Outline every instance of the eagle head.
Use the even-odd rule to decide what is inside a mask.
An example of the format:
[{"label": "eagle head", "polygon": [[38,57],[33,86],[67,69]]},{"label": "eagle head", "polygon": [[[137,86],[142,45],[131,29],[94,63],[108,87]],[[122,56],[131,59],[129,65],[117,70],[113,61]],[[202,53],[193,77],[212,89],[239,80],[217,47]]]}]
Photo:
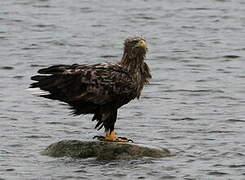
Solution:
[{"label": "eagle head", "polygon": [[138,57],[138,56],[145,57],[145,55],[148,49],[146,42],[147,41],[143,38],[138,36],[132,36],[134,37],[130,37],[125,40],[124,45],[124,51],[129,57],[131,59]]}]

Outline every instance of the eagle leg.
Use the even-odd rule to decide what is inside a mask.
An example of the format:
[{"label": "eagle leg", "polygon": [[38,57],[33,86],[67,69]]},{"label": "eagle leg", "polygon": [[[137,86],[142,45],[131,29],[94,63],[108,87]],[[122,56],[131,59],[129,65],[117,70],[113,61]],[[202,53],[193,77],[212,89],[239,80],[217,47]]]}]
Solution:
[{"label": "eagle leg", "polygon": [[99,141],[103,141],[116,142],[134,142],[130,139],[128,139],[124,137],[117,137],[115,132],[114,130],[112,131],[106,131],[106,133],[105,137],[103,136],[96,136],[92,137],[95,139],[96,137]]},{"label": "eagle leg", "polygon": [[134,142],[130,139],[128,139],[124,137],[117,137],[115,132],[114,129],[114,125],[116,121],[117,115],[117,109],[112,109],[114,110],[109,109],[111,110],[109,111],[104,110],[104,113],[101,114],[97,113],[96,112],[92,120],[98,120],[98,122],[95,128],[98,128],[99,126],[99,129],[103,127],[104,125],[105,129],[105,137],[103,136],[94,136],[93,139],[97,138],[100,141],[118,142]]}]

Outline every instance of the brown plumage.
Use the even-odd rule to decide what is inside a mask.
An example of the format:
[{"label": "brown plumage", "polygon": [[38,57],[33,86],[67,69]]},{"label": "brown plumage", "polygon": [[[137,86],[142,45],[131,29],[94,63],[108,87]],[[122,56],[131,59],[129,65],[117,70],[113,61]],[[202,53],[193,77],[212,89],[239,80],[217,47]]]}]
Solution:
[{"label": "brown plumage", "polygon": [[70,65],[55,65],[47,68],[41,69],[37,72],[42,75],[31,76],[31,79],[35,81],[30,87],[33,88],[39,88],[50,93],[47,95],[42,95],[42,97],[58,100],[68,103],[74,110],[74,114],[78,115],[81,114],[94,114],[92,121],[97,120],[96,128],[100,129],[104,127],[107,133],[105,140],[113,140],[120,141],[120,139],[113,136],[113,138],[106,138],[113,132],[114,134],[114,126],[117,116],[117,109],[126,104],[133,99],[139,98],[144,85],[147,84],[151,76],[148,65],[144,61],[147,49],[146,41],[141,37],[130,37],[124,41],[124,51],[122,59],[117,63],[102,63],[91,65],[80,65],[76,64]]}]

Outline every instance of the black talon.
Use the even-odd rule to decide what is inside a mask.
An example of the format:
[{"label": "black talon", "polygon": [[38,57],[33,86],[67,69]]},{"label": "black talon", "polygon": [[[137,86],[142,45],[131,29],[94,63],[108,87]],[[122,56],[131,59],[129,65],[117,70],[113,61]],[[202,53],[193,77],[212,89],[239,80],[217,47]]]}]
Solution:
[{"label": "black talon", "polygon": [[99,140],[104,140],[106,138],[103,136],[97,136],[97,135],[93,137],[93,139],[97,138]]},{"label": "black talon", "polygon": [[134,140],[128,139],[125,137],[117,137],[124,140],[128,140],[126,141],[131,142],[133,143],[133,141]]}]

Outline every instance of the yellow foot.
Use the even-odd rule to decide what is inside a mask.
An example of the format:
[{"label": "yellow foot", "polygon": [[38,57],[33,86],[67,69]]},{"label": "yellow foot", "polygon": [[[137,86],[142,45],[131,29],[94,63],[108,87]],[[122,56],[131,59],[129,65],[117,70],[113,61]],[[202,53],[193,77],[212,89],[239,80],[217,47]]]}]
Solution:
[{"label": "yellow foot", "polygon": [[118,142],[134,142],[130,139],[128,139],[124,137],[118,137],[115,135],[115,131],[107,131],[106,134],[105,138],[104,136],[94,136],[94,138],[96,138],[101,141],[105,141]]}]

